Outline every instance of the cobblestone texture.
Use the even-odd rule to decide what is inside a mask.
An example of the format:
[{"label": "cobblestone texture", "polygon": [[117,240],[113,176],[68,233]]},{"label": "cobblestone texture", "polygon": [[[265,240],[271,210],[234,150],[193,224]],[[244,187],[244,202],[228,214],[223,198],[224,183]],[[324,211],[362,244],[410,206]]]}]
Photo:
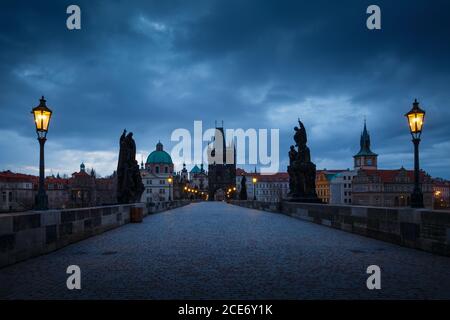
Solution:
[{"label": "cobblestone texture", "polygon": [[[198,203],[147,217],[142,224],[130,224],[69,246],[47,255],[38,257],[0,270],[0,298],[7,299],[251,299],[360,299],[423,298],[427,299],[450,298],[450,258],[438,256],[412,249],[405,248],[280,215],[215,202],[211,203]],[[371,290],[366,289],[366,267],[374,263],[382,268],[382,290]],[[82,274],[81,290],[70,291],[66,287],[66,267],[73,264],[80,266]]]}]

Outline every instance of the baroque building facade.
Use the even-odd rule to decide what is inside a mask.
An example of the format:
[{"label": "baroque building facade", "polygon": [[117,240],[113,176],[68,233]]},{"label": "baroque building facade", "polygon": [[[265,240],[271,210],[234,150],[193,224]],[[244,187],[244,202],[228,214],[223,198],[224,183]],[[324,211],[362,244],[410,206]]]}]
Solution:
[{"label": "baroque building facade", "polygon": [[14,173],[10,171],[0,172],[0,212],[22,211],[31,209],[34,204],[37,185],[38,181],[38,177],[30,175],[18,173]]},{"label": "baroque building facade", "polygon": [[161,202],[173,200],[174,178],[174,165],[171,156],[165,151],[161,142],[158,142],[154,151],[148,155],[145,165],[141,162],[141,176],[145,189],[141,197],[141,202],[150,203]]},{"label": "baroque building facade", "polygon": [[352,204],[352,185],[353,177],[357,174],[357,170],[351,170],[347,169],[349,170],[342,171],[334,175],[330,182],[330,204]]},{"label": "baroque building facade", "polygon": [[345,170],[329,170],[325,169],[323,170],[317,170],[316,173],[316,189],[318,198],[323,202],[321,203],[330,203],[332,195],[331,184],[334,179],[338,173],[339,173]]},{"label": "baroque building facade", "polygon": [[[414,185],[414,171],[403,168],[395,170],[370,170],[364,169],[358,170],[357,174],[353,177],[352,192],[352,204],[357,205],[387,207],[408,207],[411,203],[411,195]],[[433,208],[433,185],[431,177],[422,170],[420,173],[420,179],[423,195],[425,208]]]},{"label": "baroque building facade", "polygon": [[[246,182],[247,200],[253,200],[255,196],[257,201],[268,202],[279,202],[287,198],[289,190],[289,176],[287,172],[280,172],[272,174],[262,174],[255,172],[247,172],[239,167],[236,171],[236,191],[234,194],[236,198],[241,190],[241,182],[243,177],[245,176]],[[253,178],[256,178],[256,183],[253,183]]]},{"label": "baroque building facade", "polygon": [[[115,191],[117,183],[115,173],[109,177],[102,178],[96,177],[95,172],[92,170],[87,174],[85,166],[82,162],[79,172],[74,172],[70,178],[51,175],[45,178],[45,187],[48,198],[50,209],[59,209],[96,206],[116,203]],[[35,198],[38,188],[38,177],[9,171],[0,172],[0,212],[25,211],[33,209],[35,202]]]}]

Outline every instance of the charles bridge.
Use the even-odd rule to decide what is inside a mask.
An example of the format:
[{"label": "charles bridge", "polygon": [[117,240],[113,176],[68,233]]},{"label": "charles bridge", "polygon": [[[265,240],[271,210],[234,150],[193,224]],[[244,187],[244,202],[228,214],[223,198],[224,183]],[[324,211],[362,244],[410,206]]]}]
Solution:
[{"label": "charles bridge", "polygon": [[[13,299],[323,299],[343,298],[348,299],[450,299],[450,212],[419,209],[424,206],[418,201],[413,208],[387,208],[321,204],[315,192],[316,165],[312,162],[305,128],[299,118],[294,137],[295,145],[290,146],[288,171],[290,192],[284,202],[271,203],[246,200],[246,192],[240,194],[241,201],[228,196],[229,202],[193,202],[182,200],[161,202],[154,206],[139,202],[144,189],[136,157],[136,146],[132,133],[122,132],[117,171],[118,205],[62,210],[48,210],[41,169],[39,211],[0,215],[0,298]],[[81,271],[81,287],[71,291],[66,284],[68,267],[75,266]],[[368,270],[375,266],[380,272],[377,288],[368,286]],[[234,183],[235,164],[229,167],[229,183]],[[208,172],[223,171],[225,163]],[[415,183],[420,186],[417,173]]]},{"label": "charles bridge", "polygon": [[[450,212],[435,212],[427,210],[335,206],[286,202],[275,204],[254,201],[210,202],[191,203],[175,201],[156,207],[146,207],[142,204],[133,204],[68,210],[6,214],[0,216],[0,298],[5,299],[316,299],[390,299],[395,298],[450,299],[449,247],[450,241]],[[366,288],[367,268],[370,264],[381,267],[381,290],[370,290]],[[68,290],[66,286],[67,275],[66,270],[69,265],[78,265],[81,270],[81,290]],[[137,207],[143,208],[145,216],[142,223],[130,223],[130,212]]]}]

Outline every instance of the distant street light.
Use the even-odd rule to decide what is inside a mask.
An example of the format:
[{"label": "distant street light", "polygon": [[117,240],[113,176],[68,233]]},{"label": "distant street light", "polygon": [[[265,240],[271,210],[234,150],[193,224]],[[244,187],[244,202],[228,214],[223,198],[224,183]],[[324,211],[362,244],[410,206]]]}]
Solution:
[{"label": "distant street light", "polygon": [[256,188],[257,178],[255,177],[252,178],[253,187],[254,195],[253,200],[256,200]]},{"label": "distant street light", "polygon": [[169,177],[167,180],[169,184],[169,199],[167,200],[171,201],[171,185],[173,181],[172,177]]},{"label": "distant street light", "polygon": [[419,147],[420,139],[424,122],[425,115],[425,111],[419,107],[419,102],[415,99],[412,109],[404,115],[407,117],[410,131],[412,136],[412,141],[414,145],[414,187],[413,191],[411,195],[411,207],[416,208],[424,208],[423,198],[423,194],[421,189],[420,180],[419,151]]},{"label": "distant street light", "polygon": [[31,113],[33,114],[39,143],[40,144],[39,181],[38,192],[35,199],[35,210],[48,210],[48,197],[45,190],[45,174],[44,151],[44,146],[46,141],[46,137],[50,121],[52,115],[52,111],[46,106],[46,101],[43,95],[40,100],[40,104],[36,107],[32,109]]}]

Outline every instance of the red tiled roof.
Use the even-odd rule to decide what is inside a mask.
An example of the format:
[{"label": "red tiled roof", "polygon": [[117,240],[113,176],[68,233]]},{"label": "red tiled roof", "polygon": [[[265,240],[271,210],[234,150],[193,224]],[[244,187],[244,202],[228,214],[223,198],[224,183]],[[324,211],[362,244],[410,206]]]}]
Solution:
[{"label": "red tiled roof", "polygon": [[72,173],[72,177],[81,177],[86,176],[90,177],[91,176],[87,173],[82,171],[80,172],[76,172]]},{"label": "red tiled roof", "polygon": [[[359,170],[364,172],[367,176],[376,176],[380,177],[381,181],[384,183],[391,183],[395,182],[395,178],[402,172],[406,172],[407,177],[412,181],[414,180],[414,171],[412,170],[407,170],[403,168],[399,169],[391,170],[363,170],[365,169]],[[428,177],[429,177],[424,171],[420,171],[420,180],[424,180]]]},{"label": "red tiled roof", "polygon": [[0,172],[0,181],[13,182],[30,182],[34,183],[37,182],[38,178],[37,176],[19,173],[14,173],[8,170],[9,171],[6,171]]},{"label": "red tiled roof", "polygon": [[288,182],[289,180],[289,174],[286,172],[281,172],[277,173],[268,175],[259,175],[258,180],[258,181],[263,182]]},{"label": "red tiled roof", "polygon": [[289,176],[287,172],[270,173],[264,174],[252,172],[249,173],[244,170],[240,168],[236,168],[236,176],[240,176],[242,175],[255,177],[256,176],[258,180],[258,182],[273,182],[277,181],[284,182],[289,180]]}]

